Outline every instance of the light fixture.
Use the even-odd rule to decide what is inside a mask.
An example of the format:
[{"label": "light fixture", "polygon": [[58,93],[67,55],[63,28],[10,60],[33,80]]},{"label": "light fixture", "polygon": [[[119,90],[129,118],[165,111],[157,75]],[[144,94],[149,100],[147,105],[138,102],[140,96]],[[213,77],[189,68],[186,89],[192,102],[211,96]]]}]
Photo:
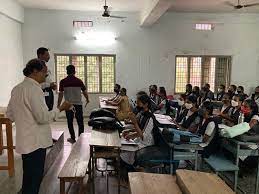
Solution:
[{"label": "light fixture", "polygon": [[74,38],[78,43],[86,45],[103,46],[105,46],[110,45],[115,43],[116,38],[114,34],[110,32],[78,32],[74,37]]}]

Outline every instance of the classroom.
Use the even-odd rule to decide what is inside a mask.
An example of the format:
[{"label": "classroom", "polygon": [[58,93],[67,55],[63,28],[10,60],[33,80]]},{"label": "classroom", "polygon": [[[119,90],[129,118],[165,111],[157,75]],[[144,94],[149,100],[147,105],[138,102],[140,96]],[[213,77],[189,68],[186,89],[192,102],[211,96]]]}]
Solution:
[{"label": "classroom", "polygon": [[259,43],[259,0],[72,0],[0,0],[0,66],[1,88],[0,103],[0,194],[136,194],[259,194]]}]

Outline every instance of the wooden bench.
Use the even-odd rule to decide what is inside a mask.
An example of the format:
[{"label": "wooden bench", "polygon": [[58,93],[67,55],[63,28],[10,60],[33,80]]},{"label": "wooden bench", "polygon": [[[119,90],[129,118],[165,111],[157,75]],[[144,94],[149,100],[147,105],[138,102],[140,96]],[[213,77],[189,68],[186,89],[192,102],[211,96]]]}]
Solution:
[{"label": "wooden bench", "polygon": [[224,157],[223,155],[218,154],[216,155],[212,155],[208,158],[203,160],[212,168],[212,170],[218,175],[219,172],[228,172],[226,171],[234,172],[235,175],[234,180],[234,191],[236,191],[237,187],[238,174],[239,168],[239,167],[229,160]]},{"label": "wooden bench", "polygon": [[89,146],[90,138],[91,134],[87,133],[82,133],[84,134],[81,134],[78,140],[74,145],[70,154],[62,169],[59,174],[58,178],[60,179],[60,194],[64,194],[66,193],[65,188],[65,183],[68,182],[72,183],[73,182],[79,182],[80,186],[80,194],[82,191],[83,180],[85,177],[87,173],[88,175],[88,167],[90,156],[90,151]]}]

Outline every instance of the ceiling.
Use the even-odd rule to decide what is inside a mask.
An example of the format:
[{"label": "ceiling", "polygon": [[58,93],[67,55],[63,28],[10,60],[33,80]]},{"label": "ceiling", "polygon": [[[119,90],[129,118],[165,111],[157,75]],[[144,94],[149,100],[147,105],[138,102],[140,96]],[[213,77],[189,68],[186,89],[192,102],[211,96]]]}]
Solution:
[{"label": "ceiling", "polygon": [[[30,8],[51,9],[72,10],[93,11],[101,11],[103,10],[104,0],[17,0],[19,3],[25,7]],[[146,0],[107,0],[107,5],[114,11],[141,11],[143,7],[145,4]]]},{"label": "ceiling", "polygon": [[[237,0],[171,0],[173,5],[168,11],[183,12],[208,12],[206,13],[238,12],[259,13],[259,6],[247,8],[244,8],[240,10],[234,10],[233,7],[228,6],[223,2],[228,1],[234,4],[237,4]],[[101,11],[103,10],[104,0],[16,0],[19,2],[25,7],[31,8],[52,9],[72,10]],[[146,4],[146,0],[107,0],[107,4],[111,7],[111,10],[116,11],[140,11],[144,9]],[[241,4],[259,3],[259,0],[240,0]]]}]

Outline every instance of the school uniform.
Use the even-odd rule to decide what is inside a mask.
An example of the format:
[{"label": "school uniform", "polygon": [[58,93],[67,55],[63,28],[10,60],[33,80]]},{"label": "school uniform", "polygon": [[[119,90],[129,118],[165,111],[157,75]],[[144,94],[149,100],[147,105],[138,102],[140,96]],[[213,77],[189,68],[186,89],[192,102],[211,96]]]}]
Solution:
[{"label": "school uniform", "polygon": [[241,108],[232,107],[229,111],[229,115],[232,120],[233,118],[233,122],[235,126],[236,125],[238,124],[238,120],[240,115]]},{"label": "school uniform", "polygon": [[225,92],[221,92],[217,94],[216,100],[218,101],[222,101],[222,99],[225,94]]},{"label": "school uniform", "polygon": [[180,125],[184,128],[187,129],[191,129],[188,131],[195,133],[196,131],[197,130],[193,131],[192,132],[193,128],[196,129],[197,129],[196,127],[198,126],[200,122],[200,118],[198,114],[198,111],[193,112],[190,110],[188,110],[187,114],[183,119]]}]

